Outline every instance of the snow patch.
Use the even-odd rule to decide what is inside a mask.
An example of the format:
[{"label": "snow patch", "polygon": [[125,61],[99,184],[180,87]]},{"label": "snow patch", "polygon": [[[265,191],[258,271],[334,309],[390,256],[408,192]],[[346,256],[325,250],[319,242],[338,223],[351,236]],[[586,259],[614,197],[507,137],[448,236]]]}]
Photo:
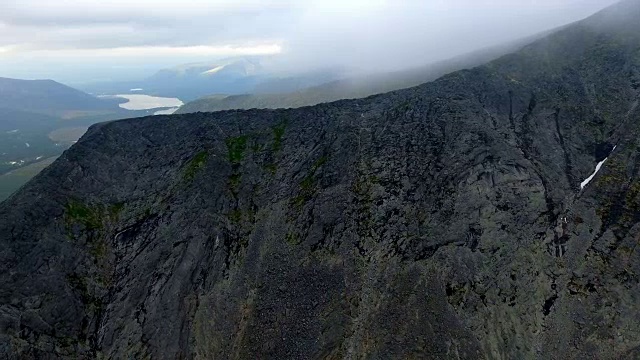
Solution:
[{"label": "snow patch", "polygon": [[129,90],[132,92],[139,92],[145,90],[141,88],[134,88]]},{"label": "snow patch", "polygon": [[[608,159],[608,157],[606,157],[606,158],[597,164],[594,172],[586,179],[581,183],[581,189],[584,189],[594,178],[604,164]],[[612,150],[609,155],[610,156],[617,147],[617,144]]]},{"label": "snow patch", "polygon": [[25,143],[26,147],[29,148],[30,146],[30,144],[29,143]]},{"label": "snow patch", "polygon": [[214,68],[204,72],[201,74],[209,75],[214,74],[224,69],[225,67],[223,64],[222,66],[218,66]]},{"label": "snow patch", "polygon": [[16,130],[7,131],[7,134],[13,134],[18,133],[19,130],[18,129],[14,129]]}]

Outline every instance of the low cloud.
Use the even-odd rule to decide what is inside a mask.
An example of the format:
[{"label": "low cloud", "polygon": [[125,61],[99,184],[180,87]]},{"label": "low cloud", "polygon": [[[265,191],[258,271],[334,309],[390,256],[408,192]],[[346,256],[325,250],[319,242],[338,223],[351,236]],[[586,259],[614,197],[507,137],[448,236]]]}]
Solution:
[{"label": "low cloud", "polygon": [[3,0],[0,7],[0,76],[29,77],[49,77],[64,81],[93,81],[99,73],[101,79],[136,76],[143,77],[160,67],[230,56],[278,54],[274,66],[289,70],[302,70],[319,67],[338,66],[371,71],[417,66],[530,35],[583,18],[616,0],[546,0],[532,1],[480,0],[262,0],[189,0],[173,1],[151,0],[86,0],[64,1],[38,0]]},{"label": "low cloud", "polygon": [[[60,58],[64,59],[69,58],[89,60],[94,59],[110,59],[143,57],[177,57],[200,56],[209,56],[213,58],[224,56],[227,57],[265,55],[272,55],[282,53],[282,47],[277,44],[263,44],[265,45],[241,46],[226,45],[222,46],[149,46],[105,48],[92,49],[92,48],[45,50],[47,49],[39,50],[37,49],[28,51],[29,55],[46,57],[47,59]],[[16,48],[7,48],[7,50],[17,52]]]},{"label": "low cloud", "polygon": [[287,66],[314,67],[330,64],[347,65],[367,71],[390,70],[422,65],[523,38],[582,19],[611,4],[617,0],[569,0],[525,1],[474,0],[435,1],[378,1],[375,5],[346,11],[337,11],[327,4],[319,3],[307,8],[297,21],[297,31],[292,33],[285,45],[285,52],[289,55],[281,59]]}]

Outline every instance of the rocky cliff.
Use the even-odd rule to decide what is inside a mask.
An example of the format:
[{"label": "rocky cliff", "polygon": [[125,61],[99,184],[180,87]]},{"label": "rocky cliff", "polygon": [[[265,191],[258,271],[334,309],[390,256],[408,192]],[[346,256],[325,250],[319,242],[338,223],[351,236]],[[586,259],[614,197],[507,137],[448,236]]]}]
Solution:
[{"label": "rocky cliff", "polygon": [[[640,357],[640,251],[640,109],[640,4],[629,0],[480,68],[454,73],[420,87],[367,98],[289,110],[235,111],[142,118],[96,125],[64,155],[0,207],[0,355],[10,358],[388,359],[393,358],[476,359],[537,359],[634,358]],[[600,162],[600,170],[585,184]]]}]

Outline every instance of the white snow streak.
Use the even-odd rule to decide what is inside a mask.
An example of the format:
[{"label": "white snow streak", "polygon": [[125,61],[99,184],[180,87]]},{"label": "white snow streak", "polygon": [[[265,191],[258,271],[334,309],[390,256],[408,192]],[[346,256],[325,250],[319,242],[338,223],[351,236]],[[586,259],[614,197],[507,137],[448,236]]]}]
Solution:
[{"label": "white snow streak", "polygon": [[[596,165],[595,171],[586,179],[581,183],[581,189],[584,189],[593,179],[600,170],[603,165],[608,159],[608,157],[607,157]],[[617,147],[617,144],[612,150],[609,155],[610,156]]]},{"label": "white snow streak", "polygon": [[223,64],[222,66],[218,66],[214,68],[204,72],[201,74],[210,75],[214,74],[224,69],[225,67]]}]

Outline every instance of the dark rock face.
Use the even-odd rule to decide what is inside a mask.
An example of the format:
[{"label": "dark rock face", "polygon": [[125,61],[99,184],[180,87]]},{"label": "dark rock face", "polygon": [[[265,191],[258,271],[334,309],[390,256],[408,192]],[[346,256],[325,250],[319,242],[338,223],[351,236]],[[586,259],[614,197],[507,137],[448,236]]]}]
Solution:
[{"label": "dark rock face", "polygon": [[[417,88],[368,98],[292,110],[242,111],[135,119],[94,125],[83,139],[0,208],[0,355],[10,358],[207,358],[240,359],[539,358],[543,359],[637,358],[640,344],[639,298],[640,242],[640,123],[639,100],[640,47],[637,35],[605,29],[591,20],[564,30],[486,66],[456,73]],[[579,185],[605,157],[603,168],[583,190]],[[618,22],[627,29],[638,17]]]}]

